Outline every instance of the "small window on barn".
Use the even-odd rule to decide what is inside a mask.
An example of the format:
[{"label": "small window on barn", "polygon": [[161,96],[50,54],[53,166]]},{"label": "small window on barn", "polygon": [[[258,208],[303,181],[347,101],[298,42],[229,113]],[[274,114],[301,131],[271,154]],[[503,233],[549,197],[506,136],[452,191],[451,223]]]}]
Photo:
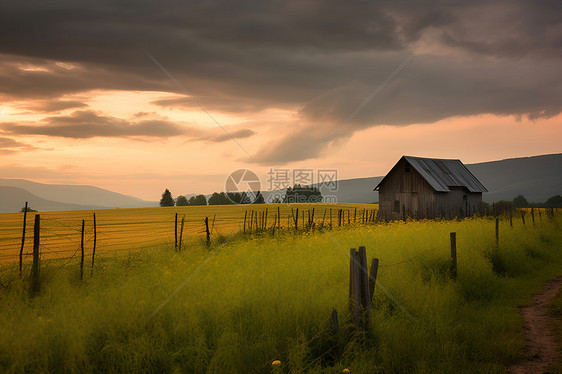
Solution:
[{"label": "small window on barn", "polygon": [[408,173],[410,172],[410,165],[406,165],[405,168],[405,172]]},{"label": "small window on barn", "polygon": [[394,203],[394,207],[393,211],[399,213],[400,211],[400,202],[399,200],[395,200]]}]

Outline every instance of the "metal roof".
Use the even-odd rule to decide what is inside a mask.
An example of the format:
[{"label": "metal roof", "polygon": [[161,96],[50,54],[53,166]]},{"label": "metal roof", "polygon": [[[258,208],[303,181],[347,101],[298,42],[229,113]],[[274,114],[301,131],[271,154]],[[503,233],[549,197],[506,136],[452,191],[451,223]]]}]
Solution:
[{"label": "metal roof", "polygon": [[[437,192],[446,192],[450,191],[450,187],[465,187],[471,192],[489,192],[466,167],[459,159],[440,159],[424,158],[409,156],[401,157],[406,160]],[[390,171],[375,188],[376,191],[390,173]]]}]

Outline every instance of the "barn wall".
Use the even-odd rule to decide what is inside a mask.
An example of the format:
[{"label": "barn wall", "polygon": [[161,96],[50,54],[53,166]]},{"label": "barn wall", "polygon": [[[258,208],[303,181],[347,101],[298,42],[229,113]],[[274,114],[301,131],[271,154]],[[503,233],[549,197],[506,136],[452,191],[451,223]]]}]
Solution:
[{"label": "barn wall", "polygon": [[[435,198],[435,209],[438,216],[450,218],[457,216],[461,217],[471,215],[480,209],[480,205],[482,201],[482,193],[472,193],[463,187],[458,187],[456,188],[452,187],[450,192],[437,192]],[[466,200],[464,200],[463,196],[466,196]]]},{"label": "barn wall", "polygon": [[[410,166],[410,171],[406,172],[406,166],[409,165],[405,160],[401,159],[389,173],[384,182],[379,189],[379,200],[380,218],[389,220],[402,218],[403,214],[413,217],[425,217],[434,205],[434,190],[427,182],[414,168]],[[395,201],[399,201],[399,208],[396,212],[395,205]]]}]

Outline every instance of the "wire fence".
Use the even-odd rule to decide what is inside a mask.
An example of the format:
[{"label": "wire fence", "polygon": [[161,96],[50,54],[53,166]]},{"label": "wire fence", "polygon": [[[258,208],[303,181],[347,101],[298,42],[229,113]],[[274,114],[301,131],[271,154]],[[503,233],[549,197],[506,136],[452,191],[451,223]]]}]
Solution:
[{"label": "wire fence", "polygon": [[[98,211],[95,230],[93,212],[55,212],[39,213],[41,218],[40,241],[40,259],[72,259],[81,253],[82,237],[84,235],[83,249],[88,257],[92,254],[95,242],[96,256],[105,256],[140,250],[162,245],[175,246],[180,236],[182,249],[204,242],[207,232],[213,239],[233,234],[239,231],[245,234],[258,234],[270,231],[274,234],[280,230],[299,232],[356,225],[365,225],[377,223],[378,210],[369,207],[359,208],[352,206],[319,206],[315,208],[304,209],[285,206],[281,209],[274,207],[245,207],[237,206],[224,209],[224,214],[214,214],[208,218],[209,228],[205,226],[204,219],[209,212],[194,214],[188,210],[168,211],[164,214],[158,209],[141,212],[128,211],[122,214],[117,211]],[[0,219],[0,264],[19,261],[23,235],[22,262],[28,262],[32,256],[34,232],[33,221],[33,213],[29,213],[23,234],[23,214],[11,214],[11,220]],[[388,264],[381,261],[380,267],[393,267],[413,262],[415,257]],[[537,219],[548,219],[548,211],[543,211],[543,217]],[[184,220],[183,232],[180,232],[180,222]],[[82,234],[82,219],[85,223],[84,233]]]}]

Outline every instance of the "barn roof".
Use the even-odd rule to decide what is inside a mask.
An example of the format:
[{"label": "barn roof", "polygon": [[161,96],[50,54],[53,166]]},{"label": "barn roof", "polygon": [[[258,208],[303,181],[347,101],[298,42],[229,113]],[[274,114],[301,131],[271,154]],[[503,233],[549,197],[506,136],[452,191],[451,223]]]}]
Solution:
[{"label": "barn roof", "polygon": [[[407,161],[437,192],[446,192],[450,191],[450,187],[465,187],[471,192],[489,192],[470,171],[466,167],[459,159],[440,159],[424,158],[408,156],[401,157]],[[375,188],[376,191],[390,173],[388,173]]]}]

